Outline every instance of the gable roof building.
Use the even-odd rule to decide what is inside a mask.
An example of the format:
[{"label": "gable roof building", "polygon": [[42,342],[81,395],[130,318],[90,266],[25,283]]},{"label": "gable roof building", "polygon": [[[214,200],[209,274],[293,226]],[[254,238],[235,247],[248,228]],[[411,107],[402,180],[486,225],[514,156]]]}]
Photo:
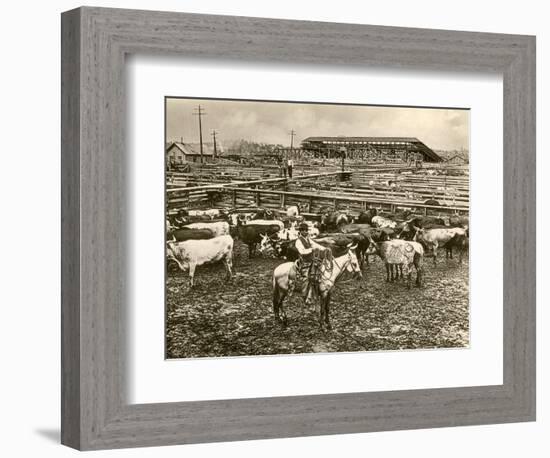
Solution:
[{"label": "gable roof building", "polygon": [[[166,148],[167,162],[174,164],[179,164],[187,162],[201,162],[200,144],[180,142],[170,142]],[[203,151],[202,156],[203,162],[211,162],[215,159],[214,154],[214,147],[213,143],[203,143]],[[217,156],[223,154],[223,148],[221,144],[217,142],[216,147]]]}]

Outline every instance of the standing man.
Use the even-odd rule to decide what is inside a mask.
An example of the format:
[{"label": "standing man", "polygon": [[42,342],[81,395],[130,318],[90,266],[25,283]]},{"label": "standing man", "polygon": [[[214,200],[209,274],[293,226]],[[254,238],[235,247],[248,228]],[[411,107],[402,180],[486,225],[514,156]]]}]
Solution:
[{"label": "standing man", "polygon": [[283,169],[284,169],[283,165],[283,161],[281,157],[282,156],[278,156],[276,160],[277,165],[278,169],[279,177],[283,177]]},{"label": "standing man", "polygon": [[293,161],[291,157],[289,156],[287,163],[287,167],[288,173],[289,178],[292,178],[293,166]]}]

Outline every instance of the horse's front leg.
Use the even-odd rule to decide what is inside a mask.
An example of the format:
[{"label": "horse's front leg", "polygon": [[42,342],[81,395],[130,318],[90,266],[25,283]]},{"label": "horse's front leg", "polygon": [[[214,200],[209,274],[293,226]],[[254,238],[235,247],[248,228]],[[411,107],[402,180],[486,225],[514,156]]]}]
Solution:
[{"label": "horse's front leg", "polygon": [[311,285],[304,285],[305,291],[303,289],[302,294],[304,298],[306,307],[308,307],[311,311],[315,311],[317,307],[316,307],[314,299],[315,299],[313,289]]}]

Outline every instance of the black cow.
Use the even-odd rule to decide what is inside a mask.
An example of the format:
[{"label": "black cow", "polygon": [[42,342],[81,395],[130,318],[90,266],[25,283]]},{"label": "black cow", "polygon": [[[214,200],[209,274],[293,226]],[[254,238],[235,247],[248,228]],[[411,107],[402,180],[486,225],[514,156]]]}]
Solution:
[{"label": "black cow", "polygon": [[[371,240],[377,243],[390,240],[395,236],[395,230],[390,228],[378,228],[372,227],[367,224],[352,223],[342,227],[341,231],[346,234],[357,233],[361,234],[368,241],[358,245],[357,254],[361,254],[360,260],[361,264],[365,263],[369,266],[369,260],[368,256],[376,253],[369,253],[369,248]],[[367,243],[366,246],[363,244]]]},{"label": "black cow", "polygon": [[231,235],[235,238],[237,238],[247,245],[249,250],[249,258],[252,258],[255,253],[256,245],[261,242],[262,235],[272,236],[280,231],[280,226],[276,224],[270,225],[249,224],[243,225],[234,226],[231,230]]},{"label": "black cow", "polygon": [[359,233],[327,233],[321,234],[315,240],[315,242],[328,248],[330,248],[334,257],[339,257],[346,253],[350,244],[357,245],[356,252],[358,259],[361,261],[370,244],[370,240],[367,235]]},{"label": "black cow", "polygon": [[447,217],[445,222],[447,226],[454,227],[461,227],[467,229],[469,228],[469,218],[466,216],[453,215],[449,217]]},{"label": "black cow", "polygon": [[171,240],[179,242],[183,241],[192,240],[197,240],[212,239],[215,235],[210,229],[205,229],[183,228],[167,232],[167,240]]},{"label": "black cow", "polygon": [[321,217],[320,230],[323,232],[331,230],[338,230],[341,226],[351,223],[350,218],[348,214],[344,212],[340,211],[329,211],[322,214]]},{"label": "black cow", "polygon": [[365,211],[360,212],[360,213],[355,221],[356,223],[361,224],[368,224],[370,225],[372,221],[372,218],[378,214],[377,209],[373,208],[372,208]]},{"label": "black cow", "polygon": [[417,229],[423,229],[442,228],[446,227],[445,225],[445,221],[443,218],[431,216],[416,216],[404,222],[401,227],[397,237],[404,240],[412,241],[416,233]]},{"label": "black cow", "polygon": [[467,234],[455,234],[444,246],[446,253],[446,258],[453,259],[453,248],[457,248],[459,255],[459,263],[462,263],[463,253],[468,252],[469,246],[469,240]]},{"label": "black cow", "polygon": [[259,208],[256,212],[251,218],[251,220],[255,220],[259,219],[270,220],[275,218],[274,215],[273,211],[263,208]]},{"label": "black cow", "polygon": [[300,255],[296,247],[296,240],[292,240],[290,241],[280,241],[275,244],[275,249],[278,256],[284,258],[288,261],[292,262],[297,260],[300,256]]}]

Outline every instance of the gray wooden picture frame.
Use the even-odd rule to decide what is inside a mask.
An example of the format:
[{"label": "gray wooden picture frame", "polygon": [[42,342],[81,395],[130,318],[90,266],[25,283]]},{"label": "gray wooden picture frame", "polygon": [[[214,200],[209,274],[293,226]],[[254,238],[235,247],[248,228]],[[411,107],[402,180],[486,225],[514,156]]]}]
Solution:
[{"label": "gray wooden picture frame", "polygon": [[[528,421],[535,420],[535,37],[527,36],[236,17],[84,7],[62,13],[62,443],[81,450],[318,435]],[[134,53],[264,61],[282,63],[378,66],[453,71],[495,72],[503,75],[504,119],[504,300],[503,385],[451,388],[135,405],[127,402],[126,344],[127,264],[126,222],[125,55]]]}]

